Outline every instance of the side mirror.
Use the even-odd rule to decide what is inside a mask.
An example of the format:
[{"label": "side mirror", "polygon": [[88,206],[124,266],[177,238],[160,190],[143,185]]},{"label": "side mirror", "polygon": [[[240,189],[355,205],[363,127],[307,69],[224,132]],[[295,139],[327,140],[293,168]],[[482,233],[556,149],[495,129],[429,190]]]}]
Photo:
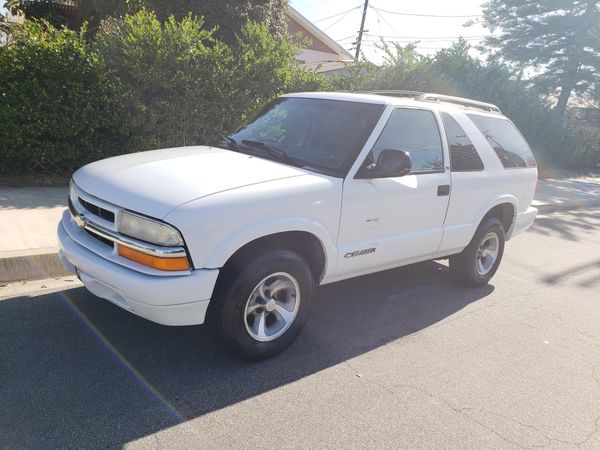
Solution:
[{"label": "side mirror", "polygon": [[367,178],[382,178],[401,177],[410,173],[412,166],[410,155],[407,151],[401,150],[386,149],[381,151],[376,164],[372,164],[367,167]]}]

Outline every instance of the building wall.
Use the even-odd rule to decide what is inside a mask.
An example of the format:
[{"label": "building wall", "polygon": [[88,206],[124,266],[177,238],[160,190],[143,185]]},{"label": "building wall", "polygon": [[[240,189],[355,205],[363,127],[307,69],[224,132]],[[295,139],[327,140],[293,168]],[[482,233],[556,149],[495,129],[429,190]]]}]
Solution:
[{"label": "building wall", "polygon": [[322,42],[313,34],[301,25],[290,18],[288,26],[288,31],[291,36],[295,36],[296,34],[301,33],[303,37],[308,39],[310,41],[310,45],[306,48],[313,50],[329,53],[332,50]]}]

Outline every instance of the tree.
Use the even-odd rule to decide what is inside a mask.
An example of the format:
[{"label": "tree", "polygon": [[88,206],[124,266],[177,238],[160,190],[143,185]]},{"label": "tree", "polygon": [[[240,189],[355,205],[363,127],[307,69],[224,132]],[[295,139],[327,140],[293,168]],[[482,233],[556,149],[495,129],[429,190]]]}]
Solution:
[{"label": "tree", "polygon": [[77,0],[76,7],[66,7],[59,2],[52,0],[6,0],[5,7],[13,12],[20,11],[28,18],[43,18],[56,27],[64,25],[74,30],[79,30],[84,21],[88,23],[88,29],[94,32],[105,17],[119,17],[127,13],[134,13],[142,9],[154,11],[158,19],[164,23],[173,15],[179,21],[190,15],[202,17],[207,29],[216,28],[215,37],[230,44],[234,43],[245,25],[249,21],[266,24],[275,37],[283,37],[287,31],[286,14],[287,0],[125,0]]},{"label": "tree", "polygon": [[4,7],[13,14],[22,13],[28,18],[42,19],[46,21],[54,27],[69,26],[69,20],[54,3],[52,0],[38,0],[34,1],[20,0],[6,0]]},{"label": "tree", "polygon": [[498,50],[498,54],[507,61],[514,63],[521,69],[532,66],[537,74],[534,80],[539,87],[547,91],[560,87],[560,95],[554,110],[563,115],[572,92],[590,96],[600,81],[600,0],[490,0],[484,4],[483,9],[485,24],[490,30],[501,29],[501,34],[486,38],[485,44],[492,49]]},{"label": "tree", "polygon": [[294,55],[299,51],[290,37],[275,40],[266,25],[250,21],[241,29],[234,44],[230,45],[216,39],[213,30],[205,27],[202,19],[189,14],[179,21],[173,16],[162,23],[153,12],[142,9],[134,14],[127,14],[120,18],[109,18],[103,21],[96,35],[93,45],[107,69],[120,88],[115,94],[128,114],[127,122],[131,136],[129,148],[137,150],[216,142],[225,134],[229,133],[275,96],[290,91],[319,89],[326,82],[321,75],[305,71],[294,64]]},{"label": "tree", "polygon": [[274,36],[282,37],[287,30],[286,21],[286,14],[287,0],[180,0],[176,1],[168,0],[136,0],[143,6],[150,10],[155,11],[158,18],[162,21],[166,20],[170,15],[174,15],[176,19],[181,19],[190,13],[197,16],[203,16],[207,28],[220,27],[214,35],[228,43],[235,43],[235,36],[240,33],[245,24],[249,21],[266,24]]}]

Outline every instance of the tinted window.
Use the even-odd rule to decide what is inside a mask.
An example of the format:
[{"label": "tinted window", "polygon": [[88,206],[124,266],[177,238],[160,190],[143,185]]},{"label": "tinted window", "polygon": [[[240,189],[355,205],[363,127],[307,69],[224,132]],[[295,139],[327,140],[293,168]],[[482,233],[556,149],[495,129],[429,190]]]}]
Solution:
[{"label": "tinted window", "polygon": [[485,168],[473,144],[457,121],[448,113],[442,112],[441,114],[449,146],[451,162],[451,170],[455,172],[466,171],[480,171]]},{"label": "tinted window", "polygon": [[432,112],[418,109],[395,109],[384,128],[373,149],[372,159],[376,162],[381,150],[387,149],[404,150],[410,153],[412,163],[411,173],[418,173],[443,171],[443,157],[441,141],[438,126]]},{"label": "tinted window", "polygon": [[[299,165],[320,172],[342,177],[346,175],[348,170],[355,160],[383,111],[384,105],[334,100],[285,97],[275,101],[253,120],[231,136],[240,145],[245,140],[260,141],[284,151],[288,155],[299,161]],[[257,151],[256,156],[269,158],[269,153]]]},{"label": "tinted window", "polygon": [[532,167],[536,167],[536,162],[529,146],[517,128],[508,120],[500,118],[469,114],[470,118],[486,138],[496,153],[505,168]]}]

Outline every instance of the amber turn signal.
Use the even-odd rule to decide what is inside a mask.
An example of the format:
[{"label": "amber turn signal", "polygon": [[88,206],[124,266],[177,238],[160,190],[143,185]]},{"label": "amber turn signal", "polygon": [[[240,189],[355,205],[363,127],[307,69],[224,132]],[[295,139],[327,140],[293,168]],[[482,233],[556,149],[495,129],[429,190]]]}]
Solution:
[{"label": "amber turn signal", "polygon": [[175,271],[190,270],[188,259],[185,257],[163,258],[149,255],[127,247],[119,245],[118,250],[119,255],[125,258],[146,266],[165,271]]}]

